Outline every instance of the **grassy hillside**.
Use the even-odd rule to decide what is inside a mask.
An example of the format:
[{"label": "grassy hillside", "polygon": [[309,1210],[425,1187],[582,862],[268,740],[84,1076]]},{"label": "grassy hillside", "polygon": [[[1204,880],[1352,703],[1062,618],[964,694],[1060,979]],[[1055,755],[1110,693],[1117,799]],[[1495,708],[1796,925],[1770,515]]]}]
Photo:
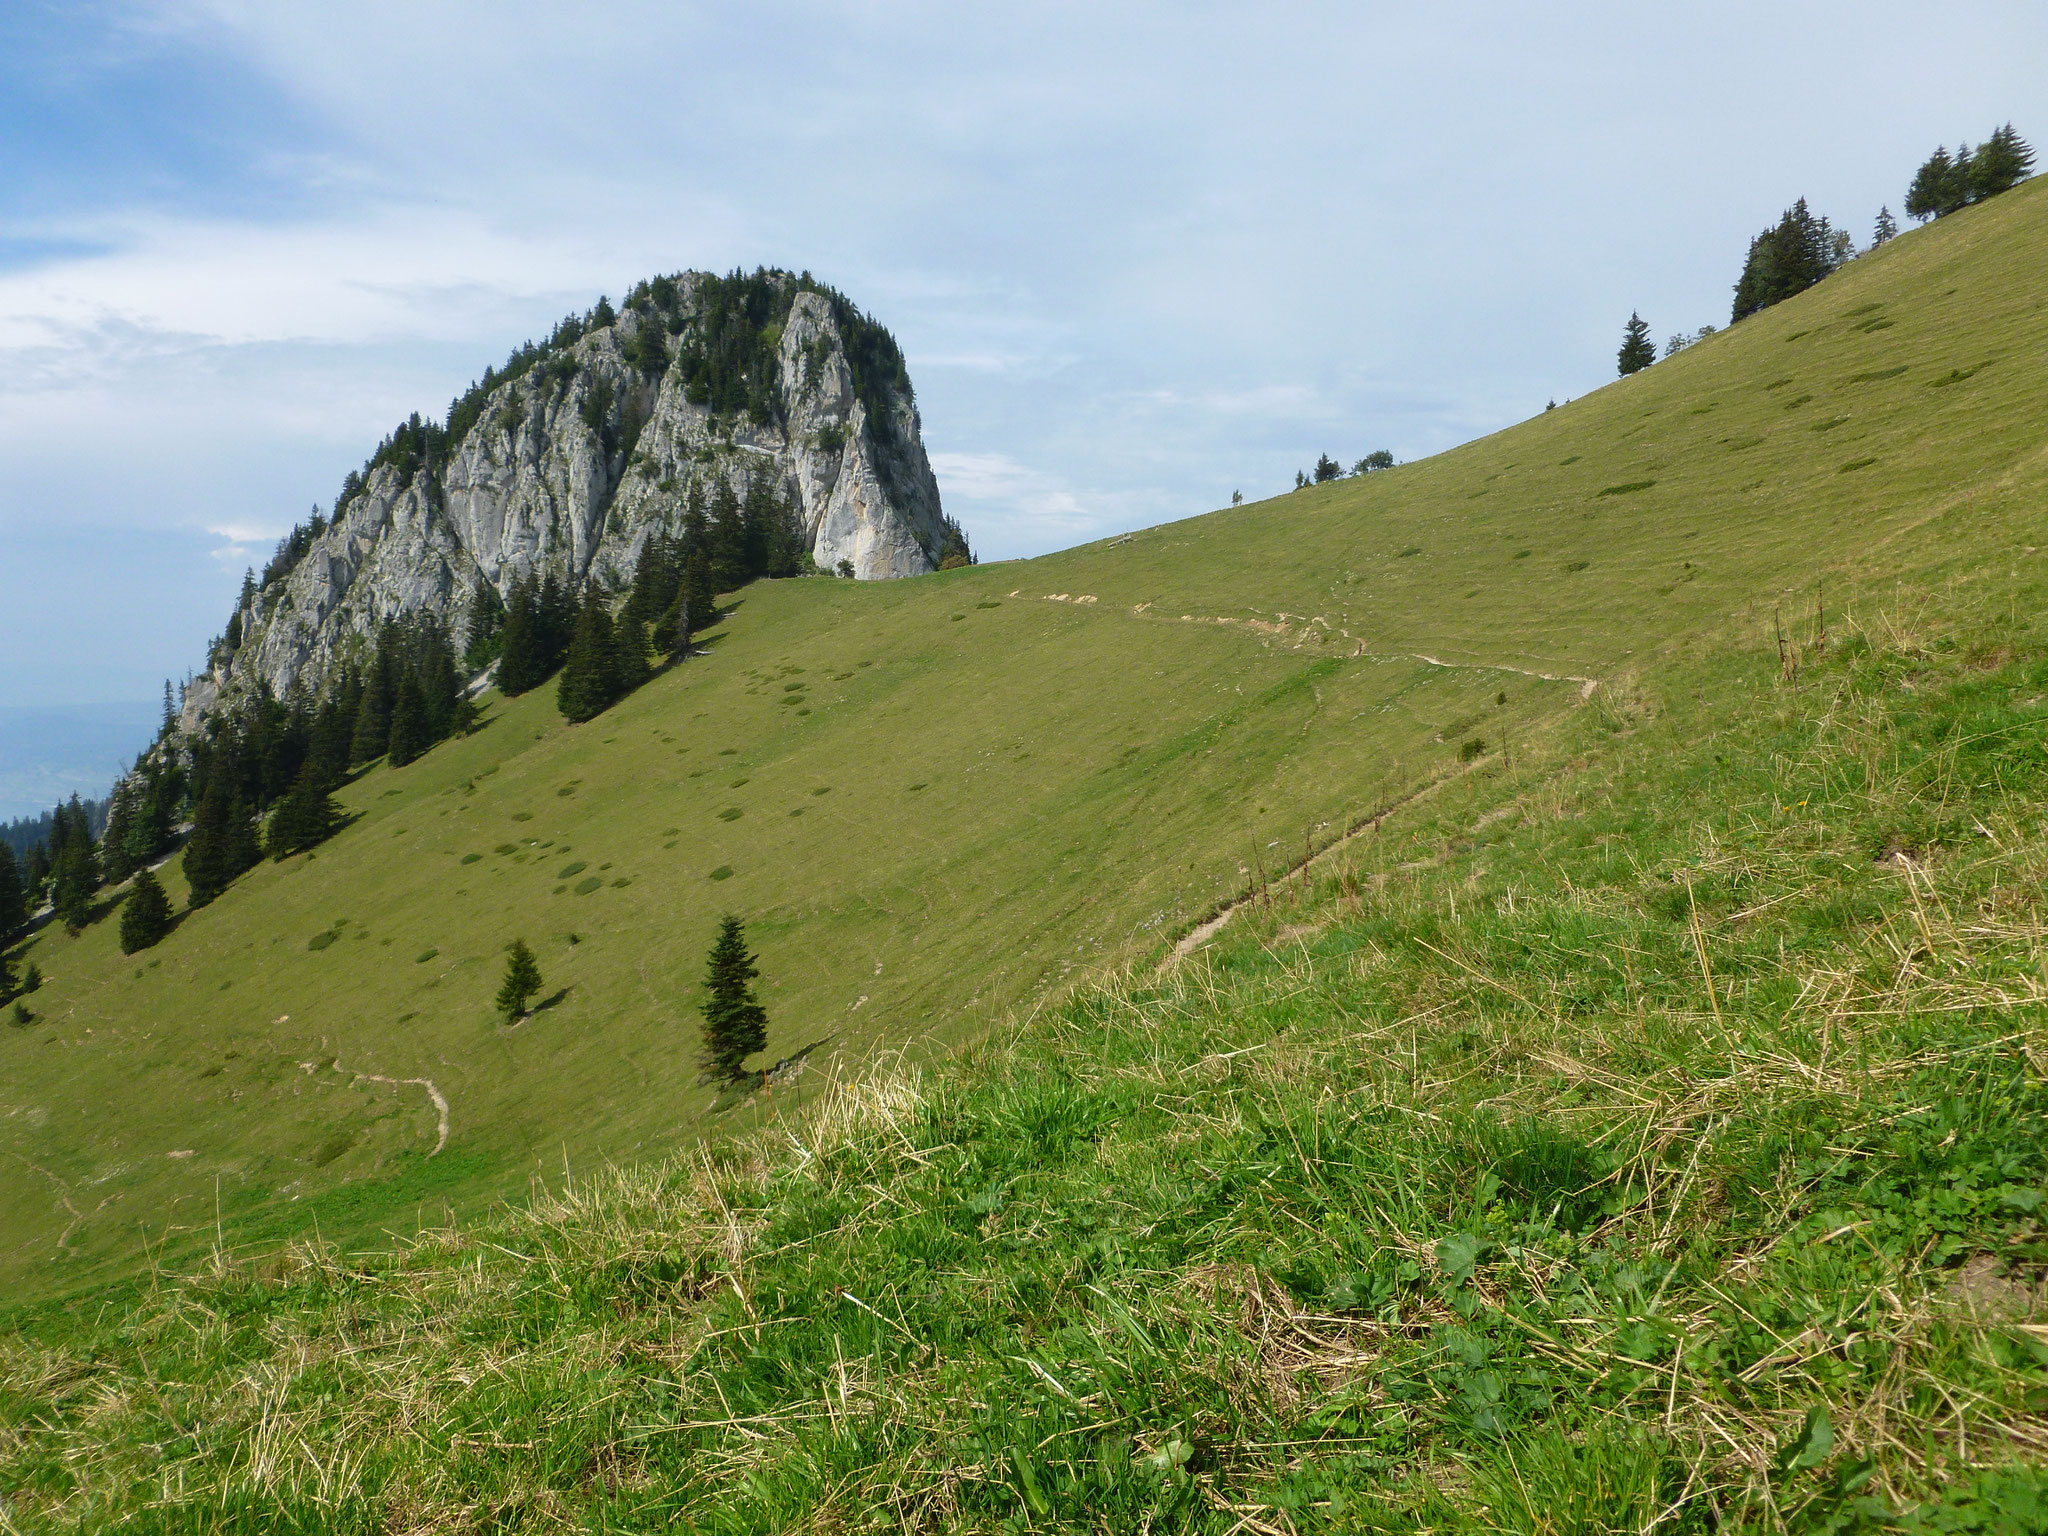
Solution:
[{"label": "grassy hillside", "polygon": [[1754,650],[1699,667],[1656,711],[1575,715],[1545,763],[1487,765],[1278,888],[1172,971],[1086,987],[1018,1033],[926,1071],[875,1070],[760,1134],[577,1180],[484,1223],[452,1224],[382,1256],[309,1241],[255,1267],[217,1258],[180,1279],[35,1319],[0,1353],[0,1505],[21,1529],[275,1530],[1310,1530],[2035,1532],[2048,1526],[2048,1245],[2039,1218],[2048,1185],[2048,824],[2048,561],[1952,592],[1938,621],[1848,623],[1794,684]]},{"label": "grassy hillside", "polygon": [[[919,1059],[1025,1016],[1075,977],[1158,956],[1175,937],[1270,870],[1433,785],[1508,761],[1527,772],[1689,694],[1731,653],[1776,665],[1772,610],[1803,638],[1820,578],[1882,636],[1942,608],[1950,581],[2007,570],[2040,522],[2048,190],[2034,184],[1878,250],[1811,292],[1597,395],[1425,463],[1034,560],[890,584],[784,583],[749,587],[706,655],[583,727],[563,728],[545,696],[496,705],[484,730],[398,772],[373,771],[343,796],[361,820],[315,856],[261,869],[143,958],[123,960],[106,921],[75,941],[46,931],[27,951],[49,976],[32,1027],[0,1031],[0,1149],[18,1172],[0,1185],[0,1276],[15,1288],[73,1288],[123,1272],[150,1244],[368,1233],[609,1159],[639,1157],[788,1107],[827,1075],[818,1069],[728,1117],[693,1083],[694,984],[719,911],[742,912],[764,959],[773,1058],[820,1040],[842,1073],[898,1048]],[[503,943],[532,941],[557,1000],[514,1031],[488,1015]]]}]

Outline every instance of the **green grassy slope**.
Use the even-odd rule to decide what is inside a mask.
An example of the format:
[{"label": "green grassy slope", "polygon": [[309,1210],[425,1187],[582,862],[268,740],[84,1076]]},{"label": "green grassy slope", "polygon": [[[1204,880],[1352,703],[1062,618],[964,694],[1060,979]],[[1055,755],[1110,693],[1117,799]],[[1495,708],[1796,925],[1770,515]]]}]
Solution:
[{"label": "green grassy slope", "polygon": [[[1817,289],[1597,395],[1428,462],[1044,558],[894,584],[786,583],[750,587],[705,656],[582,728],[563,728],[545,696],[497,706],[486,729],[399,772],[373,771],[343,797],[362,820],[312,858],[261,869],[143,958],[122,960],[108,921],[75,940],[46,932],[28,951],[50,976],[31,1029],[0,1031],[0,1151],[17,1172],[0,1185],[0,1277],[37,1288],[114,1273],[167,1228],[241,1235],[364,1231],[603,1158],[643,1155],[700,1133],[710,1093],[692,1086],[693,984],[720,910],[744,913],[764,960],[774,1056],[829,1037],[841,1063],[961,1041],[1035,1005],[1072,975],[1151,953],[1277,862],[1450,773],[1470,739],[1540,758],[1581,721],[1583,682],[1606,720],[1644,689],[1681,689],[1716,648],[1760,643],[1781,600],[1803,625],[1816,577],[1866,594],[1909,581],[1888,613],[1923,605],[1951,565],[1981,565],[1980,533],[2041,505],[2048,188],[2032,185],[1877,251]],[[516,933],[534,942],[557,1003],[509,1032],[488,1017],[501,946]],[[436,1156],[437,1115],[421,1079],[450,1104],[450,1139]]]},{"label": "green grassy slope", "polygon": [[2048,949],[2048,562],[2038,554],[1952,591],[1913,629],[1851,617],[1795,685],[1776,682],[1774,655],[1727,653],[1654,709],[1576,714],[1541,763],[1490,764],[1323,861],[1163,978],[1085,987],[1016,1035],[925,1071],[880,1070],[756,1135],[589,1177],[486,1222],[450,1225],[391,1255],[306,1243],[259,1267],[209,1261],[189,1276],[36,1318],[0,1350],[0,1505],[22,1530],[384,1530],[995,1531],[2038,1532],[2048,1520],[2048,1237]]}]

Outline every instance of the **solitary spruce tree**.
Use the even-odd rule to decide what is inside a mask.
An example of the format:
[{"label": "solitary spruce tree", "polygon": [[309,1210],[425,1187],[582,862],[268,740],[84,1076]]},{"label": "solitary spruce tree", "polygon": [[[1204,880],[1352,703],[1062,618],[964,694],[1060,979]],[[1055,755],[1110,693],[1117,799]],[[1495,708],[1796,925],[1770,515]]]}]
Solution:
[{"label": "solitary spruce tree", "polygon": [[525,1012],[527,1003],[542,987],[543,980],[534,955],[523,939],[515,939],[509,947],[505,976],[495,1000],[500,1015],[508,1025]]},{"label": "solitary spruce tree", "polygon": [[754,958],[745,947],[742,923],[728,913],[709,956],[705,982],[707,997],[700,1006],[704,1021],[702,1065],[707,1075],[729,1081],[739,1078],[744,1057],[765,1047],[767,1017],[749,985],[759,974]]},{"label": "solitary spruce tree", "polygon": [[1626,327],[1624,341],[1618,353],[1618,371],[1621,376],[1628,376],[1649,366],[1656,360],[1656,349],[1650,335],[1650,328],[1637,313],[1632,312],[1631,318]]},{"label": "solitary spruce tree", "polygon": [[119,937],[123,954],[132,954],[155,945],[169,932],[172,914],[167,896],[153,873],[145,868],[136,873],[131,891],[122,908]]},{"label": "solitary spruce tree", "polygon": [[1887,243],[1897,235],[1897,224],[1887,205],[1881,206],[1873,232],[1872,249]]}]

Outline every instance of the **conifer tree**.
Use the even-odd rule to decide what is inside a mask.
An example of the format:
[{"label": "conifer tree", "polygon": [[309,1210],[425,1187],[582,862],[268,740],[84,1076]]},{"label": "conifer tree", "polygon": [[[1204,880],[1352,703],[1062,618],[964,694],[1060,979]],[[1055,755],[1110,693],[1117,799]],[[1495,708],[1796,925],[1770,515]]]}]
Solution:
[{"label": "conifer tree", "polygon": [[126,879],[135,869],[138,861],[129,850],[134,839],[138,800],[142,792],[138,770],[116,784],[110,798],[107,821],[101,837],[100,854],[100,873],[105,881],[116,884]]},{"label": "conifer tree", "polygon": [[225,764],[217,761],[211,768],[194,814],[194,825],[181,862],[189,886],[188,905],[195,909],[213,901],[245,866],[235,865],[233,817],[241,812],[241,797]]},{"label": "conifer tree", "polygon": [[573,723],[585,722],[609,706],[616,697],[618,660],[613,628],[600,598],[593,592],[588,593],[580,611],[573,640],[558,683],[557,703],[563,717]]},{"label": "conifer tree", "polygon": [[26,893],[12,848],[6,842],[0,842],[0,949],[4,949],[27,920],[29,914]]},{"label": "conifer tree", "polygon": [[506,971],[495,1001],[500,1016],[509,1024],[525,1012],[528,1000],[538,993],[544,983],[534,955],[523,939],[515,939],[509,947]]},{"label": "conifer tree", "polygon": [[173,695],[173,689],[170,680],[166,679],[164,685],[162,711],[159,735],[159,740],[166,740],[176,732],[179,718]]},{"label": "conifer tree", "polygon": [[1896,222],[1887,205],[1881,207],[1873,232],[1872,249],[1889,242],[1897,233]]},{"label": "conifer tree", "polygon": [[364,674],[362,692],[356,711],[348,760],[352,768],[370,762],[385,753],[389,745],[392,704],[390,670],[385,646],[380,642],[377,652]]},{"label": "conifer tree", "polygon": [[1812,215],[1803,197],[1782,215],[1778,224],[1756,236],[1735,289],[1732,319],[1737,321],[1796,294],[1822,280],[1853,255],[1853,245],[1832,228],[1827,218]]},{"label": "conifer tree", "polygon": [[1649,366],[1656,360],[1656,350],[1650,335],[1650,327],[1634,312],[1625,329],[1624,341],[1618,353],[1618,367],[1620,376],[1628,376]]},{"label": "conifer tree", "polygon": [[729,484],[721,479],[713,494],[707,531],[707,547],[710,558],[711,578],[718,591],[735,591],[746,582],[750,575],[747,556],[748,532],[742,509]]},{"label": "conifer tree", "polygon": [[5,952],[0,952],[0,1003],[4,1003],[13,997],[19,988],[19,984],[15,975],[11,958]]},{"label": "conifer tree", "polygon": [[473,673],[484,669],[501,654],[506,606],[494,587],[478,572],[472,593],[463,661],[466,668]]},{"label": "conifer tree", "polygon": [[119,938],[123,953],[131,955],[158,943],[170,930],[172,913],[168,898],[154,874],[146,868],[135,874],[133,886],[122,907]]},{"label": "conifer tree", "polygon": [[338,828],[342,815],[322,780],[318,766],[310,758],[293,789],[279,805],[271,820],[266,837],[266,850],[273,859],[280,860],[321,843]]},{"label": "conifer tree", "polygon": [[91,920],[92,898],[100,883],[91,845],[86,834],[80,833],[67,841],[52,870],[52,901],[55,914],[73,935],[82,930]]},{"label": "conifer tree", "polygon": [[551,675],[562,665],[574,628],[578,607],[577,594],[562,583],[552,570],[542,581],[538,589],[537,604],[543,663],[542,680]]},{"label": "conifer tree", "polygon": [[229,882],[261,862],[262,854],[260,835],[256,820],[249,805],[237,787],[230,795],[225,843],[225,865]]},{"label": "conifer tree", "polygon": [[415,673],[406,668],[397,687],[388,742],[388,761],[392,767],[402,767],[416,760],[433,744],[433,734],[425,694]]},{"label": "conifer tree", "polygon": [[529,576],[522,575],[515,578],[509,592],[499,642],[499,665],[496,679],[499,690],[510,697],[528,691],[546,676],[544,664],[544,643],[537,606],[535,584]]},{"label": "conifer tree", "polygon": [[1980,201],[2010,189],[2026,178],[2030,171],[2034,158],[2030,146],[2016,134],[2012,124],[2008,123],[1995,131],[1977,150],[1968,165],[1968,195],[1971,201]]},{"label": "conifer tree", "polygon": [[335,693],[321,703],[314,717],[306,763],[323,789],[332,789],[345,781],[350,765],[350,747],[353,735],[355,707],[360,695],[361,683],[352,676],[345,676]]},{"label": "conifer tree", "polygon": [[730,913],[722,921],[720,933],[708,957],[705,981],[706,997],[699,1007],[704,1020],[701,1065],[708,1076],[729,1081],[740,1077],[743,1058],[765,1047],[767,1018],[750,985],[760,975],[754,957],[745,947],[743,925]]},{"label": "conifer tree", "polygon": [[[699,632],[709,627],[718,617],[716,602],[719,589],[708,548],[701,544],[692,548],[685,558],[679,599],[688,615],[689,633]],[[681,639],[686,645],[688,637],[687,632]]]}]

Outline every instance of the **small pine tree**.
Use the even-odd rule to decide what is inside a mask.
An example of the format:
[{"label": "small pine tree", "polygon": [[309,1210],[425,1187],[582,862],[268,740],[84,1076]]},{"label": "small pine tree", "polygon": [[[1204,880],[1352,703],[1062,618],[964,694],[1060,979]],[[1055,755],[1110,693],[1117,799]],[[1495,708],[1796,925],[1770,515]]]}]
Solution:
[{"label": "small pine tree", "polygon": [[1873,230],[1872,249],[1889,242],[1897,235],[1896,221],[1889,211],[1888,205],[1882,206]]},{"label": "small pine tree", "polygon": [[131,955],[159,943],[171,929],[172,913],[169,901],[161,885],[151,871],[145,868],[136,873],[131,891],[122,908],[119,936],[122,953]]},{"label": "small pine tree", "polygon": [[4,1003],[14,995],[19,986],[14,972],[11,958],[0,950],[0,1003]]},{"label": "small pine tree", "polygon": [[1618,371],[1621,376],[1627,376],[1650,366],[1656,359],[1656,348],[1650,337],[1650,328],[1637,313],[1633,312],[1625,330],[1624,341],[1618,353]]},{"label": "small pine tree", "polygon": [[750,987],[759,974],[754,957],[745,947],[743,925],[729,913],[722,921],[720,933],[708,957],[705,985],[707,996],[699,1007],[704,1019],[702,1065],[707,1075],[729,1081],[739,1078],[743,1058],[765,1047],[767,1016]]},{"label": "small pine tree", "polygon": [[515,939],[507,948],[508,959],[504,978],[495,1000],[497,1010],[506,1023],[511,1023],[525,1012],[528,1000],[538,993],[544,983],[535,956],[523,939]]}]

